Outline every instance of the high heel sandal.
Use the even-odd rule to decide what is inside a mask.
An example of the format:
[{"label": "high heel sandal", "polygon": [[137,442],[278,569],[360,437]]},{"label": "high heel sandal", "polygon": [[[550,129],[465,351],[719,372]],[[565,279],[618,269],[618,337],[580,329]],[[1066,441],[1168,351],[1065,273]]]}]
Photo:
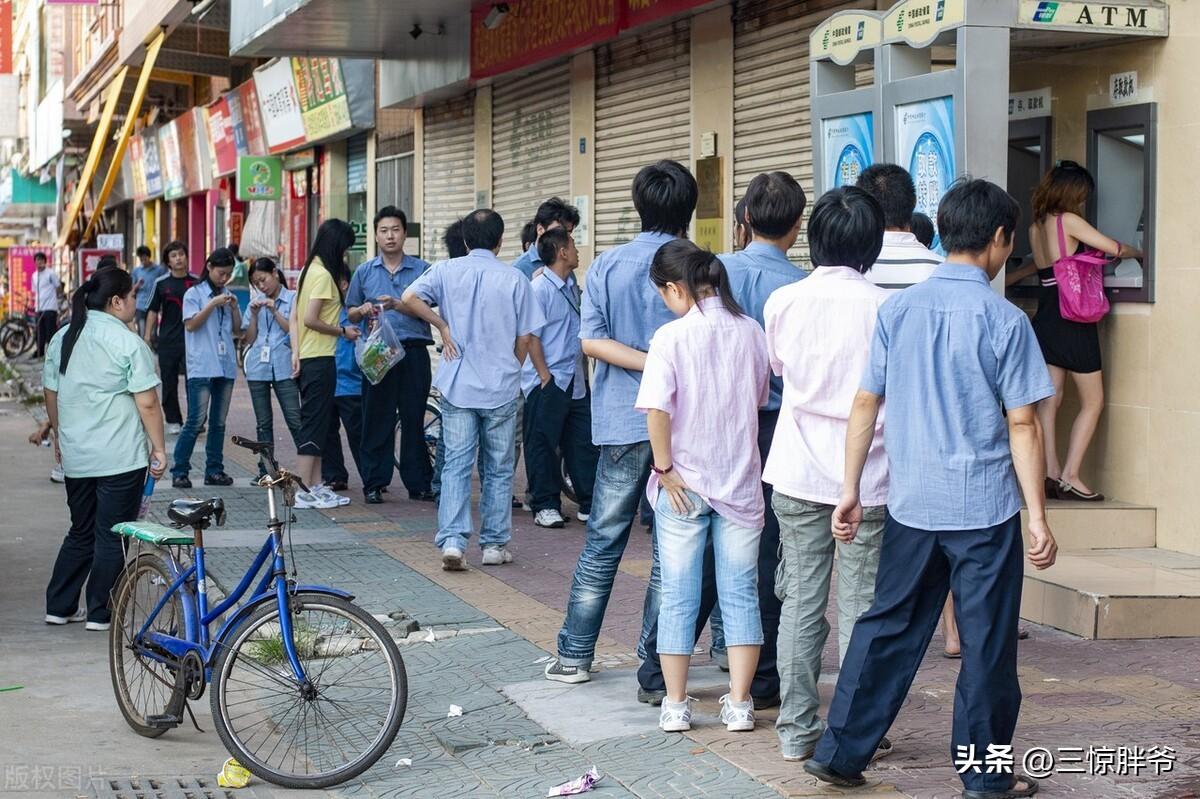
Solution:
[{"label": "high heel sandal", "polygon": [[1105,500],[1104,495],[1096,492],[1089,493],[1085,493],[1081,491],[1065,481],[1060,480],[1057,487],[1059,499],[1088,502],[1100,502]]}]

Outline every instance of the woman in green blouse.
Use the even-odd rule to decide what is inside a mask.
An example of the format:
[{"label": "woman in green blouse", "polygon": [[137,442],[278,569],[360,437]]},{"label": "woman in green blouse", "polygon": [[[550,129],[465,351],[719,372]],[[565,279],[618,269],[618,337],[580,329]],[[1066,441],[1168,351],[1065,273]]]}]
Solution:
[{"label": "woman in green blouse", "polygon": [[[61,546],[47,590],[47,624],[62,624],[86,620],[88,630],[106,631],[110,625],[109,594],[124,564],[123,540],[110,530],[115,523],[136,519],[147,471],[160,479],[166,466],[163,418],[156,389],[159,383],[150,349],[129,327],[137,311],[131,276],[114,265],[99,269],[73,294],[71,324],[53,337],[46,356],[43,383],[47,409],[64,472],[71,527]],[[86,609],[78,608],[85,580],[87,584]]]}]

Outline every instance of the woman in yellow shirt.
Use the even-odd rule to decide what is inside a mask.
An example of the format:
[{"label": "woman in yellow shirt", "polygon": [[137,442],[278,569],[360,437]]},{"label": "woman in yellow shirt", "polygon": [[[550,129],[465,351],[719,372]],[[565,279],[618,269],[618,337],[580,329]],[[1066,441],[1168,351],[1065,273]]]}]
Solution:
[{"label": "woman in yellow shirt", "polygon": [[344,299],[344,292],[352,275],[344,256],[355,240],[353,229],[346,221],[330,218],[319,227],[306,264],[299,277],[296,300],[293,304],[290,320],[293,375],[299,382],[301,407],[301,424],[298,436],[298,470],[300,478],[308,484],[310,491],[297,493],[294,507],[327,509],[350,503],[349,499],[333,493],[320,479],[322,450],[333,414],[336,380],[335,350],[338,338],[354,341],[361,334],[357,327],[339,325]]}]

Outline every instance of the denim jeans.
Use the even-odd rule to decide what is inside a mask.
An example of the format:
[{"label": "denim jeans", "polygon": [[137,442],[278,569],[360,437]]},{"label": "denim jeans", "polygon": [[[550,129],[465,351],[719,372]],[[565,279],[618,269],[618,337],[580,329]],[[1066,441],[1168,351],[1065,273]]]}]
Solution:
[{"label": "denim jeans", "polygon": [[440,548],[451,546],[465,550],[472,532],[471,501],[471,476],[477,450],[481,480],[480,517],[480,547],[507,545],[511,537],[511,504],[516,423],[518,403],[516,399],[495,409],[458,408],[443,398],[441,403],[442,421],[442,437],[445,442],[445,457],[438,510],[438,531],[434,542]]},{"label": "denim jeans", "polygon": [[207,423],[206,456],[205,477],[223,473],[223,447],[226,421],[235,379],[227,378],[188,378],[186,382],[188,412],[186,421],[176,443],[172,471],[173,478],[187,477],[190,471],[190,461],[198,436],[200,427]]},{"label": "denim jeans", "polygon": [[[586,668],[590,667],[617,571],[646,487],[652,450],[648,441],[630,444],[601,446],[591,512],[587,527],[585,543],[574,572],[565,620],[557,638],[558,657],[563,664]],[[641,653],[648,629],[658,616],[660,576],[656,545],[651,575],[644,604],[643,626],[639,647]]]},{"label": "denim jeans", "polygon": [[825,728],[818,715],[820,699],[818,691],[822,653],[830,627],[826,615],[835,551],[837,555],[839,663],[844,656],[856,620],[869,608],[874,596],[885,510],[883,506],[867,508],[853,543],[836,542],[831,531],[833,506],[800,500],[775,492],[772,505],[779,520],[782,555],[775,579],[776,593],[783,603],[778,636],[778,665],[781,682],[781,705],[776,727],[783,756],[802,757],[813,748]]},{"label": "denim jeans", "polygon": [[293,378],[273,381],[262,381],[248,380],[247,383],[256,420],[256,437],[259,442],[274,442],[274,416],[270,397],[273,389],[280,406],[286,424],[295,444],[299,444],[298,437],[301,419],[299,386]]},{"label": "denim jeans", "polygon": [[671,506],[667,492],[661,491],[656,504],[655,528],[662,580],[657,643],[659,654],[692,656],[695,644],[695,627],[700,607],[705,549],[711,537],[718,598],[722,611],[726,646],[757,646],[763,644],[763,631],[759,612],[757,582],[758,546],[761,529],[747,528],[722,517],[697,494],[687,491],[692,507],[686,514],[679,514]]}]

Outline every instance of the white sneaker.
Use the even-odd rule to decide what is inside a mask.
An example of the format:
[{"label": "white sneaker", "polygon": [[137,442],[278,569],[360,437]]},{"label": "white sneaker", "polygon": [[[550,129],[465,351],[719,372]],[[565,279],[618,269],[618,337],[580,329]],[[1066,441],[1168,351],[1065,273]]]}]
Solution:
[{"label": "white sneaker", "polygon": [[182,425],[177,423],[169,423],[165,425],[165,431],[166,435],[177,436],[182,432]]},{"label": "white sneaker", "polygon": [[677,703],[664,699],[661,705],[659,728],[665,732],[682,732],[690,730],[692,714],[691,703],[691,697],[687,697],[683,702]]},{"label": "white sneaker", "polygon": [[752,731],[755,726],[754,708],[752,699],[741,703],[732,701],[729,694],[725,694],[720,700],[721,709],[720,714],[720,721],[726,725],[727,731],[734,732]]},{"label": "white sneaker", "polygon": [[351,498],[337,494],[325,484],[321,484],[313,489],[312,493],[325,499],[335,502],[337,507],[345,506],[351,504]]},{"label": "white sneaker", "polygon": [[547,508],[537,511],[534,521],[535,525],[546,528],[563,528],[566,523],[560,512],[556,510]]},{"label": "white sneaker", "polygon": [[70,616],[66,617],[49,614],[45,614],[45,623],[51,625],[63,625],[85,621],[86,617],[86,610],[81,608]]},{"label": "white sneaker", "polygon": [[448,546],[442,549],[442,568],[446,571],[465,571],[464,559],[464,554],[462,550],[453,546]]},{"label": "white sneaker", "polygon": [[590,514],[580,511],[576,515],[577,520],[584,523],[589,522]]},{"label": "white sneaker", "polygon": [[504,546],[488,546],[483,548],[482,565],[500,565],[512,562],[512,555]]},{"label": "white sneaker", "polygon": [[338,502],[316,493],[298,491],[295,496],[294,504],[294,508],[299,509],[330,509],[338,507]]},{"label": "white sneaker", "polygon": [[90,621],[86,623],[85,628],[88,631],[93,631],[104,632],[109,630],[111,626],[111,623],[91,622]]},{"label": "white sneaker", "polygon": [[55,483],[65,483],[65,474],[61,464],[55,464],[50,473],[50,480]]}]

